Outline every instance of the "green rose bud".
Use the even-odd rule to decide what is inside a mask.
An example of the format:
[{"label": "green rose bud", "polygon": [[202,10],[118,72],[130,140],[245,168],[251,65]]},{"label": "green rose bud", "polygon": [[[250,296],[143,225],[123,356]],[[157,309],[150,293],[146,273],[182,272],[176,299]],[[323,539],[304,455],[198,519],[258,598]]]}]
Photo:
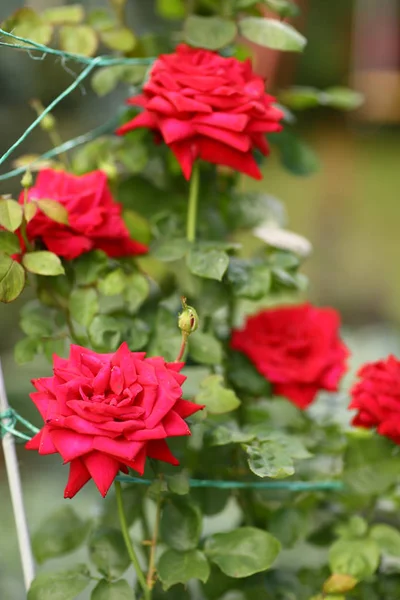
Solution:
[{"label": "green rose bud", "polygon": [[193,307],[187,305],[185,297],[182,300],[183,311],[179,314],[178,325],[181,330],[186,333],[189,334],[195,331],[198,327],[199,323],[199,319],[198,315],[196,311]]}]

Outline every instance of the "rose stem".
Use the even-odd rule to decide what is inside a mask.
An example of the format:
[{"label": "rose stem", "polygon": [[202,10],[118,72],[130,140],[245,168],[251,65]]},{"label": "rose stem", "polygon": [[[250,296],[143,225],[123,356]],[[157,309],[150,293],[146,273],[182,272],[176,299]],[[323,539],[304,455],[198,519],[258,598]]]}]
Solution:
[{"label": "rose stem", "polygon": [[189,335],[187,332],[183,331],[182,332],[182,341],[180,349],[177,357],[174,362],[180,362],[184,354],[186,347]]},{"label": "rose stem", "polygon": [[162,498],[161,493],[158,494],[157,503],[156,516],[154,525],[153,536],[151,544],[148,573],[147,576],[147,585],[150,590],[152,590],[154,583],[155,560],[155,556],[158,538],[160,520],[161,514],[161,510]]},{"label": "rose stem", "polygon": [[145,600],[151,600],[152,593],[146,582],[145,576],[141,568],[130,538],[123,505],[121,486],[119,480],[114,482],[119,517],[122,533],[128,553],[136,573],[139,582],[143,590]]},{"label": "rose stem", "polygon": [[198,205],[199,185],[199,166],[196,161],[193,166],[193,169],[190,181],[189,198],[188,204],[187,223],[187,240],[190,242],[194,242],[196,238],[196,231],[197,209]]}]

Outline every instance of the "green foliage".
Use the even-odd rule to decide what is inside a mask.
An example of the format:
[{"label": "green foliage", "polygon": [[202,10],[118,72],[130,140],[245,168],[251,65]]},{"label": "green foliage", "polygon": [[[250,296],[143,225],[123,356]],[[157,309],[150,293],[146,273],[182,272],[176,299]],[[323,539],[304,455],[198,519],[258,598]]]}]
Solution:
[{"label": "green foliage", "polygon": [[232,42],[236,36],[237,32],[236,24],[233,21],[216,16],[214,17],[203,17],[196,15],[191,15],[186,21],[184,31],[186,40],[190,45],[205,48],[212,50],[217,50],[226,46]]},{"label": "green foliage", "polygon": [[0,301],[6,303],[11,302],[19,296],[24,288],[25,284],[25,274],[24,270],[18,262],[14,260],[9,256],[0,253]]},{"label": "green foliage", "polygon": [[13,199],[5,198],[0,198],[0,226],[1,226],[8,231],[13,232],[17,230],[20,226],[22,222],[23,215],[23,211],[21,205]]},{"label": "green foliage", "polygon": [[331,547],[329,553],[329,562],[331,570],[335,573],[349,575],[359,580],[365,579],[373,575],[378,567],[380,555],[378,544],[375,541],[366,539],[362,540],[348,540],[342,539],[334,543]]},{"label": "green foliage", "polygon": [[104,579],[103,578],[96,586],[92,592],[91,596],[91,600],[135,600],[135,596],[132,588],[131,588],[126,580],[120,580],[115,582],[111,582]]},{"label": "green foliage", "polygon": [[47,251],[37,251],[35,252],[30,252],[23,254],[22,263],[26,270],[37,275],[54,276],[66,273],[59,257],[54,253]]},{"label": "green foliage", "polygon": [[91,562],[95,565],[99,572],[108,579],[114,579],[119,577],[123,574],[130,564],[130,559],[124,541],[122,534],[120,530],[107,527],[102,527],[92,533],[89,540],[89,554]]},{"label": "green foliage", "polygon": [[278,20],[253,17],[247,17],[240,21],[239,27],[241,34],[251,42],[277,50],[286,51],[301,52],[304,48],[306,44],[306,38],[290,25]]},{"label": "green foliage", "polygon": [[202,552],[198,550],[191,550],[184,552],[180,552],[176,550],[170,549],[162,554],[158,564],[158,572],[164,588],[166,590],[177,583],[181,583],[185,584],[192,579],[196,579],[204,582],[208,579],[210,571],[209,563]]},{"label": "green foliage", "polygon": [[187,256],[187,265],[190,271],[197,276],[221,281],[223,276],[227,269],[229,264],[229,258],[226,252],[208,247],[194,246],[196,247],[191,248]]},{"label": "green foliage", "polygon": [[32,547],[36,559],[40,564],[49,559],[58,557],[72,552],[82,545],[87,535],[90,524],[83,521],[73,509],[69,507],[65,507],[50,515],[35,534],[32,539]]},{"label": "green foliage", "polygon": [[90,576],[86,565],[79,565],[69,570],[47,573],[41,573],[36,577],[31,586],[28,593],[27,600],[73,600],[87,587],[90,582]]},{"label": "green foliage", "polygon": [[239,578],[248,577],[254,574],[267,570],[272,566],[280,551],[280,544],[273,536],[263,530],[250,527],[243,527],[227,533],[222,533],[216,534],[207,539],[205,545],[205,555],[220,568],[227,575],[234,578]]},{"label": "green foliage", "polygon": [[163,510],[160,527],[161,534],[164,542],[173,549],[182,552],[196,549],[200,538],[202,523],[201,513],[196,505],[188,501],[186,497],[173,495],[167,499],[166,503]]},{"label": "green foliage", "polygon": [[241,403],[234,391],[225,387],[223,379],[220,375],[210,375],[200,384],[200,392],[196,397],[196,402],[199,404],[204,404],[210,414],[223,414],[237,409]]},{"label": "green foliage", "polygon": [[11,255],[20,252],[20,245],[18,237],[14,234],[8,231],[0,231],[0,252]]}]

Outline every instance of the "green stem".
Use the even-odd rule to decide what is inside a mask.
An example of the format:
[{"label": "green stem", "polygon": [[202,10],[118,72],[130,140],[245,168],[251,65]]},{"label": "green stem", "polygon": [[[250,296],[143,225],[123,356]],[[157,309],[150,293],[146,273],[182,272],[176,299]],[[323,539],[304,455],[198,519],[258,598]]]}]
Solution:
[{"label": "green stem", "polygon": [[151,590],[147,585],[145,576],[141,568],[130,538],[123,505],[121,486],[119,481],[114,481],[116,496],[118,512],[122,533],[128,553],[136,573],[139,582],[144,594],[144,600],[151,600],[152,594]]},{"label": "green stem", "polygon": [[159,531],[161,514],[162,496],[160,492],[157,499],[157,505],[155,521],[150,553],[148,573],[147,576],[147,585],[150,590],[153,588],[155,581],[154,582],[155,564],[155,557]]},{"label": "green stem", "polygon": [[189,335],[187,332],[183,331],[182,332],[182,341],[180,349],[177,357],[174,362],[179,362],[181,361],[185,351],[188,340]]},{"label": "green stem", "polygon": [[198,205],[199,185],[199,166],[196,162],[193,167],[192,175],[190,181],[189,199],[188,203],[187,224],[187,240],[190,242],[194,242],[196,238],[196,232],[197,210]]}]

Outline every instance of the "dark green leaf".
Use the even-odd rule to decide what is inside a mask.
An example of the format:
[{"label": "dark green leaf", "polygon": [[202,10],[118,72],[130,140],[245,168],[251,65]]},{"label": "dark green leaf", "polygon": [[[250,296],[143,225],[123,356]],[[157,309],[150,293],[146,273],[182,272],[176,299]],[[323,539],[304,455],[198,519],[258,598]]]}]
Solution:
[{"label": "dark green leaf", "polygon": [[221,281],[223,276],[229,265],[229,258],[226,252],[220,250],[210,249],[203,249],[200,247],[193,247],[189,252],[187,256],[187,265],[190,271],[197,276]]},{"label": "dark green leaf", "polygon": [[239,407],[241,402],[234,392],[233,390],[224,387],[224,381],[222,375],[210,375],[201,383],[200,387],[201,391],[196,398],[196,403],[205,405],[209,414],[223,414],[235,410]]},{"label": "dark green leaf", "polygon": [[58,223],[68,225],[68,212],[66,208],[60,203],[51,199],[37,199],[36,203],[40,210],[48,217],[52,220]]},{"label": "dark green leaf", "polygon": [[271,48],[276,50],[287,51],[301,52],[304,48],[307,42],[306,38],[290,25],[281,21],[274,19],[251,17],[246,17],[240,21],[239,28],[242,35],[254,43]]},{"label": "dark green leaf", "polygon": [[276,198],[262,192],[251,192],[241,193],[235,192],[230,200],[228,207],[228,211],[229,223],[233,229],[240,228],[245,228],[250,229],[258,226],[262,223],[267,223],[282,227],[286,226],[287,222],[287,217],[284,205]]},{"label": "dark green leaf", "polygon": [[188,477],[186,471],[181,471],[180,473],[173,475],[167,475],[166,478],[168,489],[173,493],[179,495],[184,495],[188,494],[190,489]]},{"label": "dark green leaf", "polygon": [[46,313],[46,310],[39,306],[31,305],[33,306],[27,305],[23,311],[22,310],[20,325],[23,332],[28,336],[34,338],[38,338],[52,335],[53,327],[52,321]]},{"label": "dark green leaf", "polygon": [[235,38],[237,33],[237,28],[235,22],[218,16],[204,17],[197,15],[191,15],[186,19],[184,27],[184,33],[186,41],[191,45],[212,50],[217,50],[226,46],[232,42]]},{"label": "dark green leaf", "polygon": [[[135,520],[139,518],[141,510],[141,505],[142,499],[138,487],[135,484],[122,487],[122,493],[124,509],[126,520],[129,527],[133,524]],[[120,527],[120,523],[118,515],[118,510],[115,493],[110,490],[102,504],[101,524],[105,526],[118,529]]]},{"label": "dark green leaf", "polygon": [[12,199],[0,199],[0,226],[4,227],[7,231],[13,232],[19,228],[22,222],[23,214],[23,210],[20,204],[16,201]]},{"label": "dark green leaf", "polygon": [[177,315],[173,314],[168,310],[162,306],[160,306],[157,312],[155,323],[155,334],[148,349],[148,354],[154,356],[163,356],[166,361],[174,361],[179,351],[181,343],[181,333],[177,325]]},{"label": "dark green leaf", "polygon": [[0,231],[0,253],[4,253],[10,255],[18,253],[22,250],[21,249],[19,238],[14,234],[8,231]]},{"label": "dark green leaf", "polygon": [[110,352],[116,350],[121,340],[121,328],[119,322],[111,316],[96,315],[94,318],[89,327],[89,335],[93,344],[98,351]]},{"label": "dark green leaf", "polygon": [[295,2],[291,0],[262,0],[268,7],[279,15],[284,18],[292,18],[298,16],[300,12],[299,8]]},{"label": "dark green leaf", "polygon": [[48,361],[53,365],[53,355],[55,354],[58,356],[65,357],[65,349],[66,341],[64,337],[57,339],[46,339],[42,340],[41,344],[43,349],[43,352]]},{"label": "dark green leaf", "polygon": [[100,36],[102,42],[110,49],[126,53],[132,51],[136,44],[136,39],[132,31],[126,27],[117,27],[117,28],[101,31]]},{"label": "dark green leaf", "polygon": [[24,288],[25,284],[25,274],[24,270],[19,263],[15,261],[10,257],[4,254],[0,254],[0,302],[8,303],[14,300],[20,295]]},{"label": "dark green leaf", "polygon": [[203,364],[207,364],[211,365],[220,364],[222,360],[222,348],[221,344],[213,335],[200,331],[196,331],[189,338],[189,352],[194,361]]},{"label": "dark green leaf", "polygon": [[85,16],[84,9],[82,5],[78,4],[73,4],[68,6],[60,6],[46,9],[41,13],[41,17],[46,21],[56,25],[69,23],[70,24],[74,24],[82,22]]},{"label": "dark green leaf", "polygon": [[98,289],[101,294],[108,296],[120,295],[124,290],[127,282],[125,272],[120,268],[118,268],[109,273],[103,278],[98,282]]},{"label": "dark green leaf", "polygon": [[32,547],[36,559],[40,564],[51,558],[55,558],[72,552],[82,545],[88,532],[89,523],[83,521],[75,511],[70,507],[64,507],[47,517],[32,537]]},{"label": "dark green leaf", "polygon": [[161,536],[166,544],[175,550],[182,551],[192,550],[196,548],[199,541],[202,528],[202,516],[198,507],[182,496],[170,496],[166,502],[162,514],[160,526]]},{"label": "dark green leaf", "polygon": [[371,527],[369,537],[375,541],[382,553],[395,557],[400,557],[400,531],[394,527],[384,524],[378,524]]},{"label": "dark green leaf", "polygon": [[222,512],[226,506],[231,494],[230,490],[214,488],[193,488],[191,491],[191,495],[198,503],[202,511],[205,515],[212,516]]},{"label": "dark green leaf", "polygon": [[211,561],[217,564],[222,571],[230,577],[239,578],[248,577],[256,573],[264,571],[271,567],[279,553],[280,549],[280,544],[277,539],[263,530],[251,527],[243,527],[227,533],[219,533],[212,536],[206,540],[205,547],[205,554]]},{"label": "dark green leaf", "polygon": [[150,328],[148,324],[144,321],[140,319],[130,319],[129,326],[125,333],[127,342],[129,346],[132,351],[136,351],[144,348],[148,342],[150,335]]},{"label": "dark green leaf", "polygon": [[93,56],[98,48],[98,41],[96,33],[90,26],[84,25],[66,25],[61,27],[59,32],[60,48],[66,52],[88,56]]},{"label": "dark green leaf", "polygon": [[111,582],[104,579],[103,578],[96,586],[93,590],[91,596],[91,600],[135,600],[134,590],[131,588],[126,580],[120,580],[115,582]]},{"label": "dark green leaf", "polygon": [[196,579],[206,583],[210,573],[209,563],[203,553],[198,550],[193,550],[186,552],[180,552],[170,549],[163,553],[158,563],[158,573],[165,590],[178,583],[186,584],[190,579]]},{"label": "dark green leaf", "polygon": [[228,358],[230,367],[229,372],[229,378],[236,388],[242,391],[248,395],[258,396],[269,396],[271,391],[271,387],[269,383],[255,368],[253,364],[245,355],[238,352],[231,352]]},{"label": "dark green leaf", "polygon": [[263,424],[252,426],[248,428],[249,432],[256,434],[257,440],[245,446],[248,457],[249,468],[260,477],[284,478],[294,473],[293,459],[305,459],[311,456],[302,443],[297,437],[285,434],[279,431],[268,430]]},{"label": "dark green leaf", "polygon": [[138,213],[132,210],[126,210],[123,214],[124,220],[130,234],[131,238],[138,241],[143,244],[147,245],[150,243],[152,235],[150,225],[148,220]]},{"label": "dark green leaf", "polygon": [[69,308],[71,317],[78,323],[85,327],[88,327],[99,310],[99,305],[96,290],[89,288],[83,289],[75,289],[71,294],[69,301]]},{"label": "dark green leaf", "polygon": [[184,238],[178,238],[171,240],[157,240],[152,247],[151,254],[158,259],[162,261],[167,262],[178,260],[184,257],[188,251],[189,245],[188,241]]},{"label": "dark green leaf", "polygon": [[74,271],[77,284],[82,286],[89,285],[97,282],[97,280],[101,278],[107,269],[108,261],[107,255],[101,251],[97,250],[91,252],[85,253],[73,262]]},{"label": "dark green leaf", "polygon": [[359,580],[365,579],[373,575],[378,567],[380,556],[379,546],[375,541],[366,539],[360,540],[350,540],[340,539],[332,545],[329,551],[329,564],[333,573],[344,574],[352,576]]},{"label": "dark green leaf", "polygon": [[26,600],[75,600],[80,593],[88,586],[91,580],[89,572],[86,565],[79,565],[69,570],[47,573],[41,573],[37,575],[30,587]]},{"label": "dark green leaf", "polygon": [[303,141],[298,139],[290,132],[286,130],[277,134],[271,134],[269,137],[270,141],[277,146],[280,153],[280,157],[283,165],[292,173],[299,176],[307,176],[317,172],[320,168],[320,163],[314,151]]},{"label": "dark green leaf", "polygon": [[14,358],[16,363],[20,365],[24,364],[33,360],[39,349],[39,344],[37,340],[27,337],[17,342],[14,348]]},{"label": "dark green leaf", "polygon": [[269,265],[248,265],[240,261],[233,259],[230,263],[228,271],[228,277],[233,286],[233,292],[235,296],[246,298],[253,300],[257,300],[267,296],[270,290],[272,281],[272,274]]},{"label": "dark green leaf", "polygon": [[37,251],[33,252],[25,253],[22,259],[22,263],[25,268],[32,273],[47,276],[55,276],[66,273],[60,259],[55,253],[47,251]]},{"label": "dark green leaf", "polygon": [[110,528],[102,527],[94,532],[91,536],[89,542],[89,553],[90,559],[100,572],[109,579],[112,578],[118,578],[128,568],[130,561],[122,534],[119,530]]},{"label": "dark green leaf", "polygon": [[269,521],[269,532],[278,539],[284,548],[290,548],[298,541],[307,535],[310,525],[307,514],[295,508],[285,507],[273,513],[272,517]]}]

